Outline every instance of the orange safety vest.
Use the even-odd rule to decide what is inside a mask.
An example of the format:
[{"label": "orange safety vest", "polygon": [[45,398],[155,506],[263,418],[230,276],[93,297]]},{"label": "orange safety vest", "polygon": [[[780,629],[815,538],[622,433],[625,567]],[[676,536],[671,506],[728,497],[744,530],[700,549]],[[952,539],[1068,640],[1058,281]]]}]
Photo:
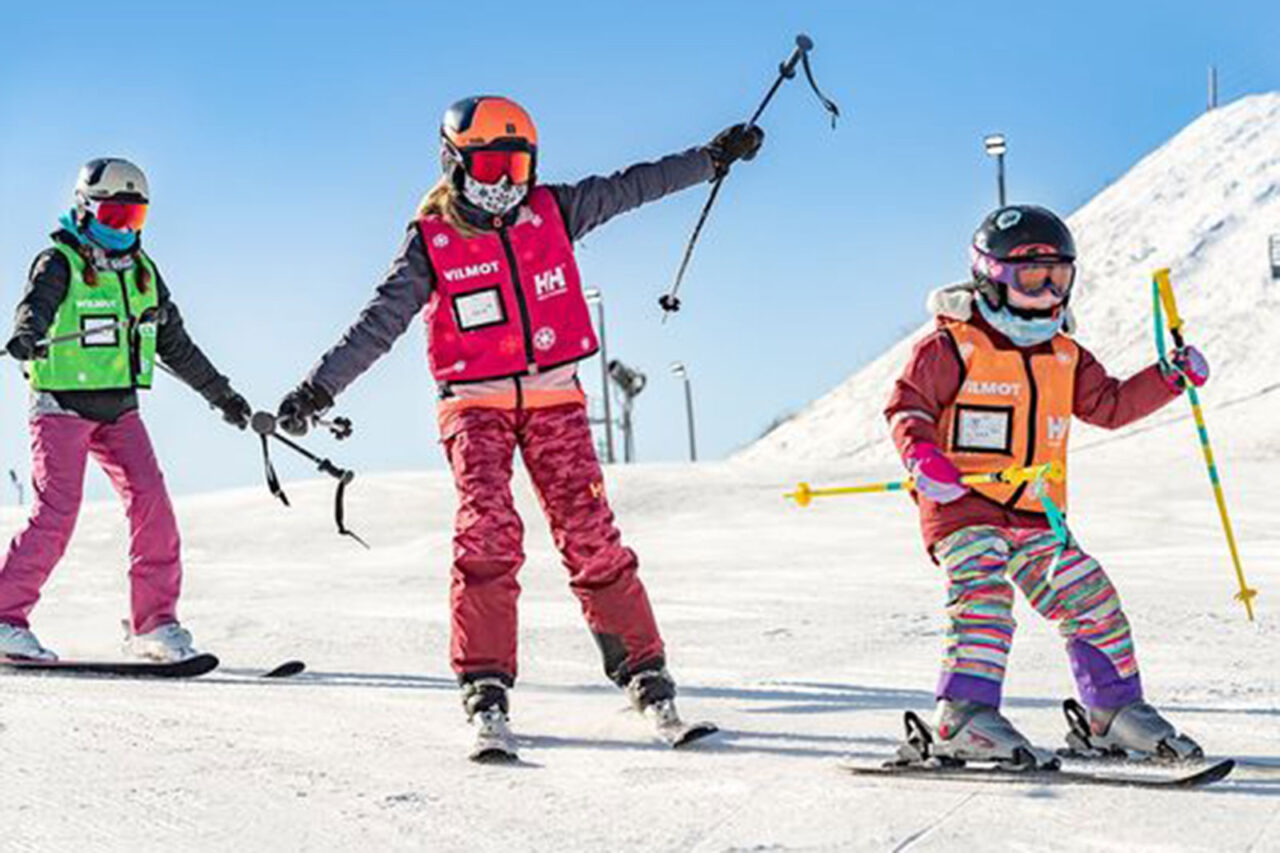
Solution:
[{"label": "orange safety vest", "polygon": [[[962,474],[986,473],[1014,466],[1030,466],[1058,462],[1066,467],[1068,438],[1072,416],[1076,367],[1079,359],[1079,347],[1068,337],[1059,333],[1052,340],[1053,353],[1031,353],[1022,349],[998,350],[986,333],[969,323],[945,319],[942,325],[951,337],[963,366],[961,388],[953,402],[942,411],[940,426],[946,453]],[[1032,484],[987,483],[972,486],[977,493],[1010,509],[1041,513],[1045,510]],[[1065,512],[1067,504],[1066,478],[1061,482],[1045,482],[1048,496]]]}]

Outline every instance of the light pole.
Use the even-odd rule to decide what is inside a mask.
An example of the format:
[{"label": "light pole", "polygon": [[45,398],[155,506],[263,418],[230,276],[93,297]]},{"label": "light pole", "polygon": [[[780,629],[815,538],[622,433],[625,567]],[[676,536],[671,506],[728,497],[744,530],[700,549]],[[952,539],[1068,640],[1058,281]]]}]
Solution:
[{"label": "light pole", "polygon": [[607,349],[603,295],[598,288],[589,288],[583,291],[586,301],[596,307],[597,321],[601,352],[600,357],[602,374],[601,391],[603,397],[606,458],[608,464],[613,464],[615,459],[609,386],[609,362]]},{"label": "light pole", "polygon": [[691,462],[697,462],[694,410],[690,376],[684,362],[674,362],[671,366],[671,371],[675,376],[683,381],[684,389],[688,436],[689,456]]},{"label": "light pole", "polygon": [[996,157],[998,174],[998,201],[999,207],[1004,207],[1006,203],[1005,174],[1005,155],[1007,151],[1007,141],[1005,135],[999,133],[987,135],[983,140],[987,155]]},{"label": "light pole", "polygon": [[634,460],[634,442],[632,414],[635,397],[639,395],[648,382],[645,374],[614,359],[608,363],[608,371],[611,378],[617,385],[623,397],[622,427],[624,435],[624,461],[631,464]]}]

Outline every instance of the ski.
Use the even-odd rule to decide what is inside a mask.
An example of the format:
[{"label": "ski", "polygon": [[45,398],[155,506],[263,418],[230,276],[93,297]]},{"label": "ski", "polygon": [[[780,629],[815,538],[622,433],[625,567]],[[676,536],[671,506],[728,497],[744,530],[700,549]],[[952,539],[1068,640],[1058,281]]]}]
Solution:
[{"label": "ski", "polygon": [[261,673],[258,677],[269,679],[278,679],[289,678],[303,673],[306,669],[306,665],[303,661],[297,660],[289,660],[268,671]]},{"label": "ski", "polygon": [[875,765],[843,764],[843,769],[856,775],[939,781],[1045,785],[1105,786],[1147,789],[1193,789],[1218,782],[1226,778],[1235,767],[1235,760],[1225,759],[1202,769],[1183,774],[1158,776],[1152,775],[1125,775],[1072,770],[1029,769],[1021,770],[986,765],[940,766],[925,764],[897,764]]},{"label": "ski", "polygon": [[172,662],[142,661],[43,660],[6,658],[0,659],[0,671],[15,674],[73,675],[150,679],[173,679],[194,678],[212,671],[219,666],[219,659],[212,654],[202,653],[181,661]]},{"label": "ski", "polygon": [[673,723],[660,723],[655,726],[659,737],[671,747],[678,749],[715,734],[719,731],[718,726],[709,722],[685,723],[681,720]]}]

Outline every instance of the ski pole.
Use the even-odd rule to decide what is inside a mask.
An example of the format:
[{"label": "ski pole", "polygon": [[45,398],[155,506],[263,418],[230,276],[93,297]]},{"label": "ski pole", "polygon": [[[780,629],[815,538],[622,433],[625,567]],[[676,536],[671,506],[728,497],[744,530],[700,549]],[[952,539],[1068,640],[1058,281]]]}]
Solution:
[{"label": "ski pole", "polygon": [[[1061,481],[1065,478],[1065,469],[1059,461],[1033,466],[1014,466],[998,471],[963,475],[960,482],[965,485],[992,483],[1018,484],[1040,480]],[[808,506],[814,498],[901,491],[912,491],[916,488],[914,478],[909,479],[843,487],[813,488],[806,482],[799,483],[795,491],[787,493],[783,497],[793,500],[800,507]]]},{"label": "ski pole", "polygon": [[266,478],[269,490],[286,506],[290,504],[271,462],[267,438],[272,438],[316,465],[319,471],[338,480],[334,509],[336,526],[340,534],[354,539],[366,548],[370,547],[362,538],[345,526],[345,489],[355,478],[355,472],[337,466],[329,459],[320,457],[277,431],[275,416],[263,410],[253,414],[250,427],[260,436]]},{"label": "ski pole", "polygon": [[[808,55],[813,46],[813,40],[803,33],[795,37],[796,48],[788,59],[780,64],[778,75],[747,123],[748,128],[753,127],[784,82],[795,77],[797,64],[802,63],[809,84],[823,106],[831,114],[833,129],[839,114],[839,107],[820,91],[813,76]],[[728,170],[714,178],[711,190],[687,244],[673,284],[667,293],[658,298],[664,313],[664,321],[669,314],[679,311],[681,304],[677,294],[699,237],[718,196]]]},{"label": "ski pole", "polygon": [[[1184,376],[1183,382],[1193,414],[1200,444],[1234,569],[1239,589],[1234,597],[1244,605],[1249,621],[1254,621],[1253,600],[1259,593],[1247,583],[1240,559],[1238,547],[1228,512],[1219,472],[1211,446],[1197,388]],[[1170,269],[1162,268],[1154,272],[1153,283],[1157,352],[1162,364],[1168,364],[1163,351],[1164,341],[1161,305],[1168,320],[1169,331],[1177,348],[1186,346],[1182,332],[1183,320],[1178,310],[1172,286]]]},{"label": "ski pole", "polygon": [[[95,335],[118,331],[132,326],[136,328],[146,324],[155,324],[163,322],[164,312],[157,308],[149,308],[131,322],[127,320],[119,320],[105,325],[89,328],[44,339],[37,342],[37,346],[43,348],[71,342],[76,342]],[[0,358],[8,355],[7,351],[0,349]]]}]

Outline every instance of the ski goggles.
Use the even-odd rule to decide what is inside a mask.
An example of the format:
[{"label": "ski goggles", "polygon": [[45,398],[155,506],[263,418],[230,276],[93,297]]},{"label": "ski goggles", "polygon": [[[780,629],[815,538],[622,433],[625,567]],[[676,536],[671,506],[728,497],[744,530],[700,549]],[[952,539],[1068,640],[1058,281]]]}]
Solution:
[{"label": "ski goggles", "polygon": [[527,184],[532,180],[535,161],[535,152],[526,149],[508,150],[488,148],[459,152],[464,166],[470,176],[481,183],[496,184],[505,176],[514,184]]},{"label": "ski goggles", "polygon": [[1064,298],[1069,292],[1074,282],[1076,271],[1075,263],[1071,260],[1054,259],[1012,260],[1002,261],[975,250],[974,267],[991,280],[1003,284],[1027,297],[1040,297],[1046,290],[1059,299]]},{"label": "ski goggles", "polygon": [[144,203],[109,201],[89,202],[88,207],[89,211],[99,223],[109,228],[120,230],[130,230],[137,231],[141,230],[147,216],[148,205]]}]

